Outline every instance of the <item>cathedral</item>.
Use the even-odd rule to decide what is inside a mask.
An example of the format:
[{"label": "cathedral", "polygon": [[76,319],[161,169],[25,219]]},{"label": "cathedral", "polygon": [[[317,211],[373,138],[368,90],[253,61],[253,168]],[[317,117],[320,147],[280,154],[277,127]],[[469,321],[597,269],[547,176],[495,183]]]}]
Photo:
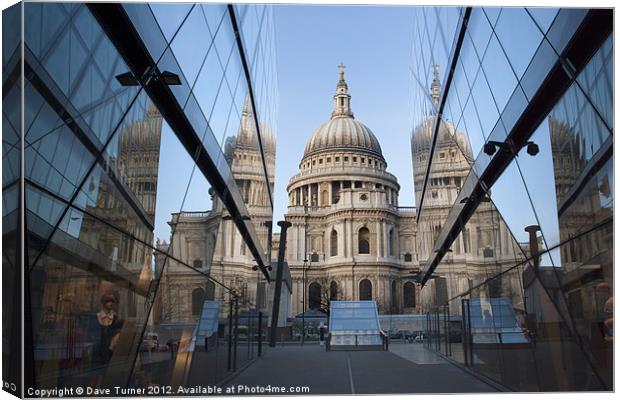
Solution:
[{"label": "cathedral", "polygon": [[[435,153],[429,177],[423,215],[418,216],[416,207],[401,207],[398,200],[399,186],[397,178],[389,172],[379,141],[370,129],[353,116],[351,99],[342,64],[334,98],[331,118],[318,128],[309,139],[299,166],[300,172],[291,178],[288,185],[288,210],[284,218],[293,224],[288,233],[287,258],[293,280],[292,309],[295,316],[309,309],[328,310],[330,300],[375,300],[380,314],[409,314],[429,311],[448,303],[452,314],[460,314],[460,306],[448,300],[483,282],[490,274],[514,264],[519,257],[518,247],[492,203],[483,203],[454,243],[450,253],[438,267],[434,276],[423,288],[417,283],[418,273],[434,251],[432,247],[469,173],[474,159],[467,135],[456,129],[450,121],[441,119],[436,144],[432,145],[435,117],[431,115],[412,131],[411,144],[416,199],[421,197],[430,151]],[[428,95],[435,106],[442,90],[437,65]],[[507,274],[515,293],[519,291],[519,277]],[[496,297],[498,293],[479,293],[482,298]]]},{"label": "cathedral", "polygon": [[377,138],[370,129],[353,116],[351,98],[341,64],[340,76],[333,99],[333,111],[329,120],[320,126],[308,140],[299,166],[300,170],[288,183],[288,208],[285,219],[293,225],[289,228],[286,256],[293,280],[292,311],[296,315],[308,309],[327,309],[330,300],[376,300],[380,313],[416,313],[419,309],[416,299],[418,291],[411,272],[418,269],[415,209],[411,207],[399,207],[398,198],[400,187],[397,178],[386,170],[388,166]]},{"label": "cathedral", "polygon": [[[287,233],[286,259],[291,273],[291,298],[286,300],[291,318],[311,310],[328,311],[330,300],[376,300],[380,314],[421,314],[448,303],[452,314],[460,314],[460,306],[448,301],[484,281],[493,272],[515,263],[518,247],[493,205],[483,202],[454,243],[449,254],[423,288],[418,283],[419,271],[434,250],[432,246],[466,179],[474,159],[467,135],[459,130],[448,120],[441,121],[436,142],[433,146],[434,115],[412,130],[411,145],[416,199],[421,196],[429,154],[434,150],[433,169],[428,179],[423,215],[418,217],[416,207],[399,205],[399,185],[397,177],[390,173],[378,139],[368,127],[355,118],[351,106],[351,97],[341,64],[330,119],[315,130],[307,141],[297,174],[291,177],[287,186],[288,208],[284,218],[292,224]],[[163,274],[158,316],[160,322],[188,322],[198,317],[204,298],[225,301],[226,291],[210,282],[205,285],[203,277],[180,266],[179,260],[242,294],[243,306],[269,312],[268,286],[253,267],[255,263],[242,238],[217,198],[213,198],[212,210],[173,214],[170,222],[173,232],[170,243],[159,243],[160,249],[174,255]],[[271,215],[266,184],[260,178],[261,161],[253,115],[246,103],[237,135],[226,139],[225,155],[252,218],[260,228],[259,237],[264,249],[276,260],[280,234],[274,233],[270,244],[268,224]],[[275,156],[275,135],[265,127],[261,128],[270,184],[274,182]],[[437,68],[429,92],[432,102],[437,103],[441,87]],[[479,293],[482,298],[496,297],[497,293]],[[518,279],[507,275],[519,292]]]}]

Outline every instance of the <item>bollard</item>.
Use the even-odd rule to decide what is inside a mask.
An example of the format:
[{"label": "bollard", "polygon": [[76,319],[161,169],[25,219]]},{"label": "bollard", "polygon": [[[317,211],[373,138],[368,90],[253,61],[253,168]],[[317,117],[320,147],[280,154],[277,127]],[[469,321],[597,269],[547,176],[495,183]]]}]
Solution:
[{"label": "bollard", "polygon": [[259,312],[258,315],[258,357],[261,357],[262,355],[262,312]]},{"label": "bollard", "polygon": [[280,298],[282,288],[283,270],[283,264],[285,253],[287,235],[287,230],[292,224],[287,221],[280,221],[276,224],[281,227],[279,249],[278,254],[277,267],[274,296],[270,332],[270,338],[269,347],[275,347],[276,339],[276,334],[279,314]]}]

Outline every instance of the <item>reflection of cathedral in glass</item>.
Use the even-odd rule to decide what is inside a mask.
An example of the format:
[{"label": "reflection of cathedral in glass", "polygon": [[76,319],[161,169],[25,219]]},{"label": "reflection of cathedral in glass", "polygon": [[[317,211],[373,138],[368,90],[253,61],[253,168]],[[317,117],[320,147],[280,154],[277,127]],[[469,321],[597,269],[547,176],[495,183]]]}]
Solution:
[{"label": "reflection of cathedral in glass", "polygon": [[[473,164],[474,156],[466,133],[456,129],[453,122],[444,118],[440,121],[434,145],[433,141],[436,116],[429,116],[413,130],[411,141],[415,193],[418,206],[422,203],[417,228],[420,266],[424,264],[433,255],[435,242],[470,173]],[[426,289],[421,291],[420,300],[424,309],[442,305],[455,296],[468,290],[484,281],[490,276],[514,265],[518,247],[494,206],[489,201],[480,205],[463,230],[454,241],[450,250],[436,270],[437,277],[426,283]],[[430,98],[436,107],[441,91],[441,83],[439,79],[439,66],[434,66],[434,78],[430,87]],[[519,283],[513,275],[511,284],[513,293],[519,292]],[[499,293],[488,292],[480,295],[487,298],[498,297]],[[430,164],[430,170],[424,191],[424,177]],[[460,309],[456,308],[450,312],[459,313]],[[429,165],[431,150],[433,155]]]},{"label": "reflection of cathedral in glass", "polygon": [[[45,268],[33,267],[34,284],[46,281],[37,299],[39,304],[33,304],[33,315],[40,315],[35,320],[35,343],[41,357],[37,364],[43,386],[56,386],[56,380],[46,380],[44,372],[52,367],[51,360],[59,360],[63,368],[69,370],[76,368],[87,372],[91,383],[100,382],[106,376],[107,365],[115,357],[123,357],[123,351],[114,353],[119,337],[130,333],[136,324],[144,323],[149,285],[155,276],[152,267],[152,251],[124,233],[105,224],[101,220],[119,227],[127,233],[147,243],[152,242],[152,232],[145,224],[153,225],[154,219],[162,117],[151,102],[148,106],[137,111],[133,121],[127,121],[111,141],[104,164],[108,173],[98,164],[79,194],[76,202],[84,211],[70,210],[37,265],[45,265]],[[130,207],[127,198],[137,199]]]},{"label": "reflection of cathedral in glass", "polygon": [[[164,242],[158,244],[159,248],[168,252],[188,265],[233,289],[241,295],[241,306],[266,310],[266,284],[254,269],[254,258],[229,215],[223,208],[219,198],[212,196],[212,209],[207,211],[173,213],[170,223],[172,233],[171,244]],[[251,219],[256,227],[258,238],[264,249],[268,251],[270,229],[266,223],[272,220],[272,208],[267,184],[264,179],[263,158],[261,154],[261,145],[270,186],[273,190],[275,165],[275,137],[269,126],[261,125],[261,143],[259,143],[254,114],[247,96],[243,109],[237,135],[226,138],[224,153]],[[162,278],[162,290],[158,304],[159,323],[187,323],[195,321],[201,308],[203,299],[224,301],[228,298],[223,287],[205,279],[170,258]],[[228,312],[221,308],[220,313]]]}]

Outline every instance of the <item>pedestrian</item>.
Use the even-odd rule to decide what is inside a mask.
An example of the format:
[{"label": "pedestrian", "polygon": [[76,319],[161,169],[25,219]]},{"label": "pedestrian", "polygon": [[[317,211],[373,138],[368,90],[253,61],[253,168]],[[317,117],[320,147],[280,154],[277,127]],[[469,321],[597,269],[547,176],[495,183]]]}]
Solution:
[{"label": "pedestrian", "polygon": [[324,322],[320,322],[319,329],[320,346],[324,346],[325,335],[325,331],[326,329],[323,323]]}]

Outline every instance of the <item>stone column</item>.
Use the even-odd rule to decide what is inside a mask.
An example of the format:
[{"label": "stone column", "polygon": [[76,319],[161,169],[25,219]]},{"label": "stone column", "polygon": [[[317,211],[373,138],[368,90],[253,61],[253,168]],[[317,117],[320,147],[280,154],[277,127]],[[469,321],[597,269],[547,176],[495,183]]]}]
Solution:
[{"label": "stone column", "polygon": [[381,228],[380,221],[381,220],[377,219],[376,224],[376,256],[377,258],[381,257]]},{"label": "stone column", "polygon": [[289,259],[292,260],[296,260],[298,259],[297,255],[298,251],[298,239],[299,231],[298,224],[293,224],[291,231],[291,237],[289,241],[290,244],[294,244],[295,245],[288,246]]},{"label": "stone column", "polygon": [[352,219],[349,219],[348,222],[349,229],[348,230],[348,238],[349,244],[348,242],[349,253],[348,251],[349,257],[352,257],[354,253],[353,239],[353,235],[352,228],[353,230],[352,223]]},{"label": "stone column", "polygon": [[342,246],[338,248],[338,256],[344,258],[348,257],[347,256],[347,238],[346,233],[347,229],[346,224],[346,218],[340,225],[342,228],[340,232],[338,237],[339,241],[339,247],[341,243],[343,245]]},{"label": "stone column", "polygon": [[328,189],[327,187],[328,193],[328,205],[331,205],[333,200],[332,183],[330,180],[328,183]]},{"label": "stone column", "polygon": [[387,223],[384,219],[382,222],[382,229],[383,243],[384,245],[382,249],[383,256],[386,257],[388,253],[388,247],[387,249],[388,243],[388,236]]}]

